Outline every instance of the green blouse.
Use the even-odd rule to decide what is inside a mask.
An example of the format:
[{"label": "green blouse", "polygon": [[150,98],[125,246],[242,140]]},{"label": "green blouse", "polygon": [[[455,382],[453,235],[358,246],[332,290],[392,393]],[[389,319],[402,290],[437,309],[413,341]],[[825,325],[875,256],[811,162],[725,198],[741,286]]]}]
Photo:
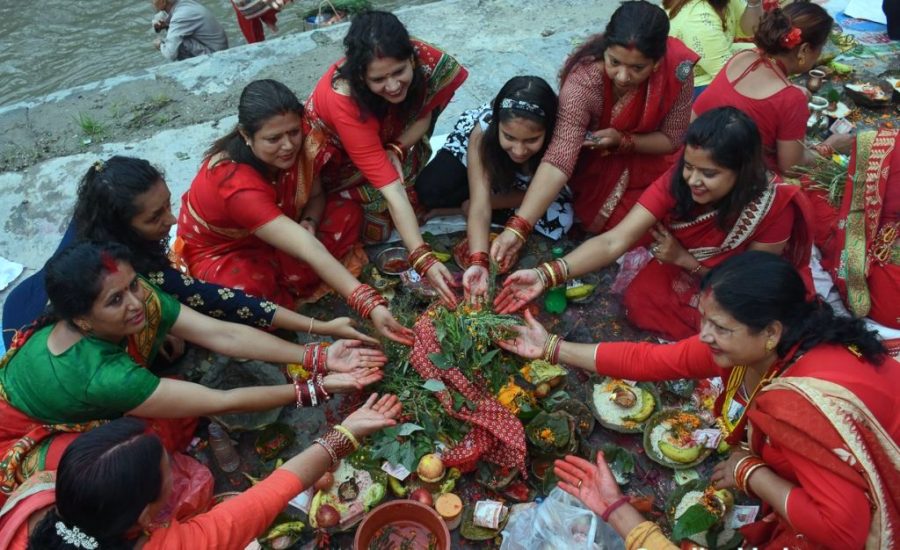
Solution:
[{"label": "green blouse", "polygon": [[[116,418],[140,405],[154,392],[159,383],[159,378],[146,368],[136,363],[127,352],[128,340],[117,344],[88,336],[83,338],[59,355],[51,354],[46,343],[54,325],[50,325],[35,332],[0,372],[0,384],[10,405],[31,417],[49,423],[71,423]],[[146,303],[147,325],[137,339],[147,345],[150,352],[147,356],[150,362],[177,318],[181,307],[179,302],[145,281],[141,281],[148,291]]]}]

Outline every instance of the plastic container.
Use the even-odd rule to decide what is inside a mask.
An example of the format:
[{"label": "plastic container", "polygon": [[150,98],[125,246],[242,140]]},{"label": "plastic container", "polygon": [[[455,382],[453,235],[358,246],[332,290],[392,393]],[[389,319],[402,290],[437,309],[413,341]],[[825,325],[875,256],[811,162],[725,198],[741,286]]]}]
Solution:
[{"label": "plastic container", "polygon": [[[566,310],[568,301],[565,294],[566,290],[565,284],[549,289],[544,300],[544,306],[547,312],[553,314],[560,315]],[[559,246],[551,248],[554,259],[558,259],[564,257],[564,249]]]},{"label": "plastic container", "polygon": [[240,458],[230,437],[219,424],[213,422],[208,426],[209,440],[209,445],[216,462],[222,471],[228,473],[234,472],[240,465]]},{"label": "plastic container", "polygon": [[461,499],[456,495],[452,493],[446,493],[439,496],[435,502],[435,509],[447,525],[447,529],[451,531],[459,527],[462,519],[462,515],[463,505]]}]

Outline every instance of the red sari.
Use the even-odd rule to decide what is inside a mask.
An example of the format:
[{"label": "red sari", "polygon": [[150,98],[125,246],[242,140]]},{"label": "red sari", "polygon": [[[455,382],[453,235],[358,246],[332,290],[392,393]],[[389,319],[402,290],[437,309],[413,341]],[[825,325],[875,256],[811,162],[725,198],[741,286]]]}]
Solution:
[{"label": "red sari", "polygon": [[884,128],[878,131],[862,133],[857,138],[857,144],[852,153],[841,206],[837,210],[819,195],[813,194],[813,202],[820,218],[830,220],[821,226],[824,231],[817,234],[817,242],[822,252],[822,266],[830,273],[841,296],[852,313],[857,316],[867,316],[885,326],[900,330],[900,241],[897,237],[900,226],[900,130]]},{"label": "red sari", "polygon": [[[764,505],[762,519],[741,529],[746,546],[767,549],[798,548],[849,548],[888,549],[897,546],[894,538],[900,527],[900,475],[898,471],[900,430],[896,389],[900,384],[900,364],[888,357],[881,366],[872,365],[840,346],[823,343],[791,362],[782,359],[772,367],[781,374],[753,398],[744,416],[752,449],[777,475],[795,485],[787,497],[787,518],[776,515],[768,505]],[[694,337],[673,344],[625,343],[598,344],[594,361],[599,374],[645,381],[721,376],[727,385],[734,369],[718,368],[708,346]],[[713,413],[723,414],[721,398]]]},{"label": "red sari", "polygon": [[406,129],[420,119],[439,115],[468,76],[468,72],[454,58],[430,44],[413,39],[417,63],[426,77],[425,89],[409,109],[402,111],[392,106],[382,120],[371,115],[364,117],[357,102],[346,93],[339,93],[334,87],[336,71],[343,61],[334,64],[321,78],[306,103],[303,120],[304,148],[326,192],[360,205],[364,211],[363,238],[368,242],[381,242],[390,235],[392,224],[384,198],[378,190],[402,177],[413,206],[417,204],[413,187],[416,177],[430,157],[430,130],[419,142],[412,146],[403,165],[403,174],[397,174],[385,150],[387,143],[398,139]]},{"label": "red sari", "polygon": [[[266,243],[254,235],[254,231],[283,214],[298,223],[312,190],[313,176],[310,164],[305,162],[301,153],[296,166],[281,175],[277,181],[270,182],[249,165],[223,161],[210,169],[206,158],[188,191],[183,195],[175,249],[193,276],[227,287],[238,288],[291,309],[296,307],[298,300],[310,298],[319,289],[321,278],[310,265]],[[357,276],[365,263],[358,239],[361,218],[359,210],[352,204],[337,197],[328,197],[316,235],[328,251],[342,262]]]},{"label": "red sari", "polygon": [[568,184],[574,194],[573,202],[577,218],[589,232],[598,233],[617,224],[633,206],[644,189],[672,165],[671,155],[609,152],[582,148],[585,132],[609,128],[633,134],[643,134],[662,131],[676,144],[680,144],[690,119],[690,106],[693,90],[693,67],[699,57],[679,40],[671,37],[667,40],[666,54],[645,84],[616,101],[613,94],[613,85],[600,62],[583,63],[575,66],[562,84],[560,95],[560,110],[554,135],[543,159],[569,176]]},{"label": "red sari", "polygon": [[[754,242],[777,243],[789,238],[784,254],[803,276],[808,288],[813,288],[809,265],[811,249],[810,216],[809,206],[800,188],[792,185],[773,183],[764,193],[745,208],[734,225],[727,233],[718,227],[715,212],[700,215],[687,222],[676,222],[670,215],[676,203],[669,190],[671,171],[662,177],[641,196],[639,203],[661,220],[675,238],[706,268],[712,268],[728,258],[746,251]],[[656,332],[668,339],[682,339],[698,332],[700,316],[697,307],[700,277],[692,275],[678,266],[651,261],[638,273],[625,291],[624,302],[628,319],[639,328]]]}]

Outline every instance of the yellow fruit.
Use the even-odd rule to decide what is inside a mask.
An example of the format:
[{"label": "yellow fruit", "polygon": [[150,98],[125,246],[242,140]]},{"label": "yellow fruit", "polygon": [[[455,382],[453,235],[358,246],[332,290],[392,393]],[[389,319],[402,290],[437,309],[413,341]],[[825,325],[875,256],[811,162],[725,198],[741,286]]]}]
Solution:
[{"label": "yellow fruit", "polygon": [[445,262],[449,261],[452,257],[450,253],[441,252],[435,251],[433,251],[434,256],[441,262]]},{"label": "yellow fruit", "polygon": [[693,462],[698,459],[700,454],[704,447],[700,445],[696,445],[691,447],[679,447],[671,444],[665,441],[659,441],[659,451],[666,457],[673,461],[684,464]]},{"label": "yellow fruit", "polygon": [[417,473],[420,479],[426,482],[435,482],[441,479],[444,475],[445,471],[445,467],[440,457],[436,454],[426,454],[421,458],[417,468]]},{"label": "yellow fruit", "polygon": [[622,420],[636,422],[643,422],[651,415],[655,407],[655,397],[651,392],[638,388],[633,388],[641,392],[641,409],[632,415],[625,416]]},{"label": "yellow fruit", "polygon": [[723,437],[718,444],[717,449],[716,449],[719,454],[723,454],[729,451],[731,447]]},{"label": "yellow fruit", "polygon": [[583,284],[577,286],[567,287],[565,292],[566,298],[571,299],[577,299],[584,298],[588,296],[593,292],[597,285],[587,284]]}]

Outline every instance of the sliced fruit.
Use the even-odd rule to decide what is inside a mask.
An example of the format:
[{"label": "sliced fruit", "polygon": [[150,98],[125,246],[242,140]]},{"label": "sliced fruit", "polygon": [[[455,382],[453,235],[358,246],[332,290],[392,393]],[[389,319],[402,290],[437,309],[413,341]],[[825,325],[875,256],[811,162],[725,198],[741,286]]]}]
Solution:
[{"label": "sliced fruit", "polygon": [[690,447],[681,447],[671,444],[666,441],[659,441],[658,446],[661,453],[667,458],[676,462],[685,464],[690,463],[698,459],[700,454],[704,448],[701,444]]},{"label": "sliced fruit", "polygon": [[583,284],[567,287],[565,291],[566,297],[568,299],[579,299],[587,297],[594,292],[596,285],[590,284]]},{"label": "sliced fruit", "polygon": [[656,404],[655,398],[652,392],[644,390],[640,388],[635,388],[635,390],[639,391],[641,395],[641,409],[631,415],[624,416],[622,420],[636,422],[644,422],[652,413]]}]

